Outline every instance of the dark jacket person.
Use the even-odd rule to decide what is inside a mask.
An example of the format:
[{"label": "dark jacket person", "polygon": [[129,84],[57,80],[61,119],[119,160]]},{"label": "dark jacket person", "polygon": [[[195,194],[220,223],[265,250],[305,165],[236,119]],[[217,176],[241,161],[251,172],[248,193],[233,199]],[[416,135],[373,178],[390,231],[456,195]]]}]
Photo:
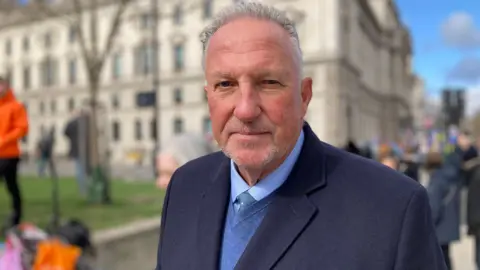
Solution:
[{"label": "dark jacket person", "polygon": [[462,183],[457,181],[458,175],[456,168],[453,164],[449,164],[452,160],[447,160],[444,165],[442,154],[438,153],[429,153],[426,158],[425,165],[430,177],[429,185],[427,189],[429,193],[432,215],[438,240],[443,252],[448,269],[451,269],[450,248],[451,243],[460,240],[460,194]]}]

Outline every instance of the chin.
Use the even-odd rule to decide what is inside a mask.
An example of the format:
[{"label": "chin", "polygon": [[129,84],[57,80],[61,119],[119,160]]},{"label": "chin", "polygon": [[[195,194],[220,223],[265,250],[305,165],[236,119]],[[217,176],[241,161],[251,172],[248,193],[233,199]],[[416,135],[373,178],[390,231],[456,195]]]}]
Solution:
[{"label": "chin", "polygon": [[225,153],[234,161],[237,166],[253,168],[261,168],[272,161],[274,159],[276,152],[274,148],[268,148],[264,149],[254,148],[240,149],[225,149]]}]

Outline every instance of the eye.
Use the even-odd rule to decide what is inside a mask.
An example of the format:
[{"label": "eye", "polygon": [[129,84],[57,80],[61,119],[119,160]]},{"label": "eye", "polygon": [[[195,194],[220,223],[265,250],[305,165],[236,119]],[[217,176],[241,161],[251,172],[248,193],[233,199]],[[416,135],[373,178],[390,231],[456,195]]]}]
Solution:
[{"label": "eye", "polygon": [[263,80],[262,82],[263,84],[272,85],[279,85],[280,83],[278,81],[274,80]]},{"label": "eye", "polygon": [[218,83],[217,82],[216,87],[225,88],[232,87],[233,85],[233,83],[229,81],[223,81]]}]

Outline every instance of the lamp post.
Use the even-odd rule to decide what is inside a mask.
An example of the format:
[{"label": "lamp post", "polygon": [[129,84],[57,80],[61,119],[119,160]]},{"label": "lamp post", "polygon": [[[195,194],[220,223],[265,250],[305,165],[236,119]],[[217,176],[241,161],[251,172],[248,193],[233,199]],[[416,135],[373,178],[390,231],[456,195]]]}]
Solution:
[{"label": "lamp post", "polygon": [[[159,31],[160,16],[159,9],[159,0],[151,0],[152,18],[152,22],[151,29],[152,31],[151,36],[152,64],[152,86],[155,98],[154,107],[153,121],[153,125],[155,138],[154,157],[154,161],[156,160],[156,156],[161,146],[161,135],[160,94],[160,71],[159,50],[160,52]],[[155,166],[155,161],[153,165]]]}]

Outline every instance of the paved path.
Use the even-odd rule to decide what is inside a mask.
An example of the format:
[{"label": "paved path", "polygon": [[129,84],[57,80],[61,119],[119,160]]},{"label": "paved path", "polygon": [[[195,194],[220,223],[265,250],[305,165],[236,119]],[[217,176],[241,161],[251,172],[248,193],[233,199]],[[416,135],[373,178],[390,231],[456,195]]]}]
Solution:
[{"label": "paved path", "polygon": [[461,241],[457,243],[452,246],[452,258],[455,270],[475,270],[474,259],[474,246],[472,238],[464,234]]},{"label": "paved path", "polygon": [[[149,166],[145,166],[119,165],[112,165],[110,169],[111,174],[113,178],[117,179],[132,180],[144,180],[153,181],[154,177],[152,168]],[[67,160],[56,160],[55,163],[58,175],[61,177],[71,177],[75,175],[75,171],[74,162]],[[27,175],[37,175],[37,163],[29,161],[21,162],[20,169],[20,174]]]}]

